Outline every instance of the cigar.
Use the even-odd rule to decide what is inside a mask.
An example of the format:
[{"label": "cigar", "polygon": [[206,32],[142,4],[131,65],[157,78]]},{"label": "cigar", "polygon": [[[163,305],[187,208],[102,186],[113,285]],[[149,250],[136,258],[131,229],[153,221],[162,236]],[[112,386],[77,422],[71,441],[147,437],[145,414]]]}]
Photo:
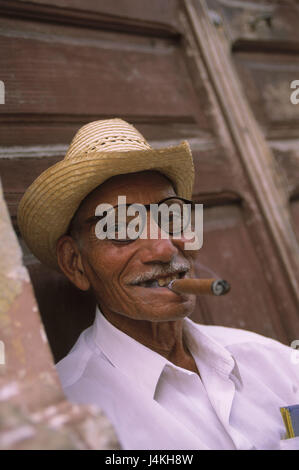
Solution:
[{"label": "cigar", "polygon": [[222,279],[191,279],[175,279],[169,283],[168,288],[172,290],[177,293],[186,293],[198,295],[206,294],[211,295],[217,295],[215,296],[223,295],[229,292],[230,286],[228,282]]}]

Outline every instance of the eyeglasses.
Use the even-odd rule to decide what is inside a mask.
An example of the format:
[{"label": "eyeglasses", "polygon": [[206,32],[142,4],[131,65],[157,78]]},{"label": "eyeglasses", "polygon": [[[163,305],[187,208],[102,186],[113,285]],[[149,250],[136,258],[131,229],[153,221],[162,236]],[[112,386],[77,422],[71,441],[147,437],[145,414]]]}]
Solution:
[{"label": "eyeglasses", "polygon": [[151,234],[153,238],[157,238],[157,226],[163,231],[164,235],[178,238],[187,232],[193,231],[195,226],[194,219],[195,205],[192,201],[179,197],[169,197],[162,200],[157,203],[145,205],[136,203],[130,204],[120,204],[104,212],[99,216],[96,215],[86,220],[83,224],[96,224],[95,230],[97,238],[102,239],[108,239],[118,243],[128,243],[144,237],[142,234],[147,233],[144,229],[148,219],[148,211],[150,214],[150,220],[154,221],[156,226],[151,225]]}]

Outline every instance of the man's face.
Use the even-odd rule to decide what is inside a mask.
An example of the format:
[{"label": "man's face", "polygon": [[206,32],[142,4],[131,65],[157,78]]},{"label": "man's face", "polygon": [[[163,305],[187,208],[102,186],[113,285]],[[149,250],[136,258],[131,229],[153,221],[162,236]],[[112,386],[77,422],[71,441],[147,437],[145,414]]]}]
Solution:
[{"label": "man's face", "polygon": [[181,272],[180,276],[193,277],[194,269],[194,258],[197,252],[184,250],[185,239],[161,238],[161,231],[158,232],[159,239],[138,239],[128,243],[115,241],[107,239],[99,240],[95,234],[95,224],[84,224],[86,220],[94,216],[96,207],[100,204],[106,203],[116,206],[118,202],[118,196],[125,195],[127,204],[137,203],[144,204],[157,203],[163,199],[176,195],[172,186],[168,179],[158,172],[149,171],[139,173],[116,176],[107,181],[91,193],[82,204],[76,216],[76,221],[80,227],[80,249],[84,270],[95,294],[99,305],[104,313],[112,312],[129,318],[154,322],[174,320],[180,319],[191,314],[195,306],[195,295],[179,295],[173,292],[166,287],[147,287],[133,284],[144,275],[152,275],[157,279],[165,279],[175,271]]}]

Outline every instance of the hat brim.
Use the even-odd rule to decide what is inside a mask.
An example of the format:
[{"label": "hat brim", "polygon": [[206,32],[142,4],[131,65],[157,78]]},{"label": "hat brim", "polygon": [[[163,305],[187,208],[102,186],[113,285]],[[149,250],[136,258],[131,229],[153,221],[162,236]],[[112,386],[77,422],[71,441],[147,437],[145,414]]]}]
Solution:
[{"label": "hat brim", "polygon": [[66,233],[70,222],[81,202],[89,193],[112,176],[149,170],[157,170],[166,176],[173,182],[177,195],[191,199],[194,177],[194,170],[192,156],[188,142],[182,142],[180,145],[161,149],[140,150],[123,152],[116,151],[106,152],[92,152],[87,156],[79,155],[73,160],[63,160],[50,167],[39,176],[26,191],[18,207],[18,224],[23,237],[27,245],[34,255],[43,263],[59,271],[56,255],[56,245],[59,238]]}]

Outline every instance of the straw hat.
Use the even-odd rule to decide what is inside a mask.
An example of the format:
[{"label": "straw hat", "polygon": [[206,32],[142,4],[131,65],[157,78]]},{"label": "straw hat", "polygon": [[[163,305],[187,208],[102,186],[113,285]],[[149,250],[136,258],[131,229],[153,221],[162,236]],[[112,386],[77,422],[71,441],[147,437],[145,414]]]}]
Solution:
[{"label": "straw hat", "polygon": [[34,255],[47,265],[59,270],[56,258],[56,244],[58,239],[67,232],[70,221],[83,199],[94,189],[112,176],[149,170],[156,170],[167,176],[173,183],[178,195],[187,198],[191,199],[194,174],[193,161],[189,145],[186,141],[177,146],[159,149],[152,149],[142,135],[131,125],[121,119],[110,119],[92,122],[80,128],[73,139],[64,159],[50,167],[37,178],[26,191],[18,207],[18,224],[22,235],[26,243]]}]

